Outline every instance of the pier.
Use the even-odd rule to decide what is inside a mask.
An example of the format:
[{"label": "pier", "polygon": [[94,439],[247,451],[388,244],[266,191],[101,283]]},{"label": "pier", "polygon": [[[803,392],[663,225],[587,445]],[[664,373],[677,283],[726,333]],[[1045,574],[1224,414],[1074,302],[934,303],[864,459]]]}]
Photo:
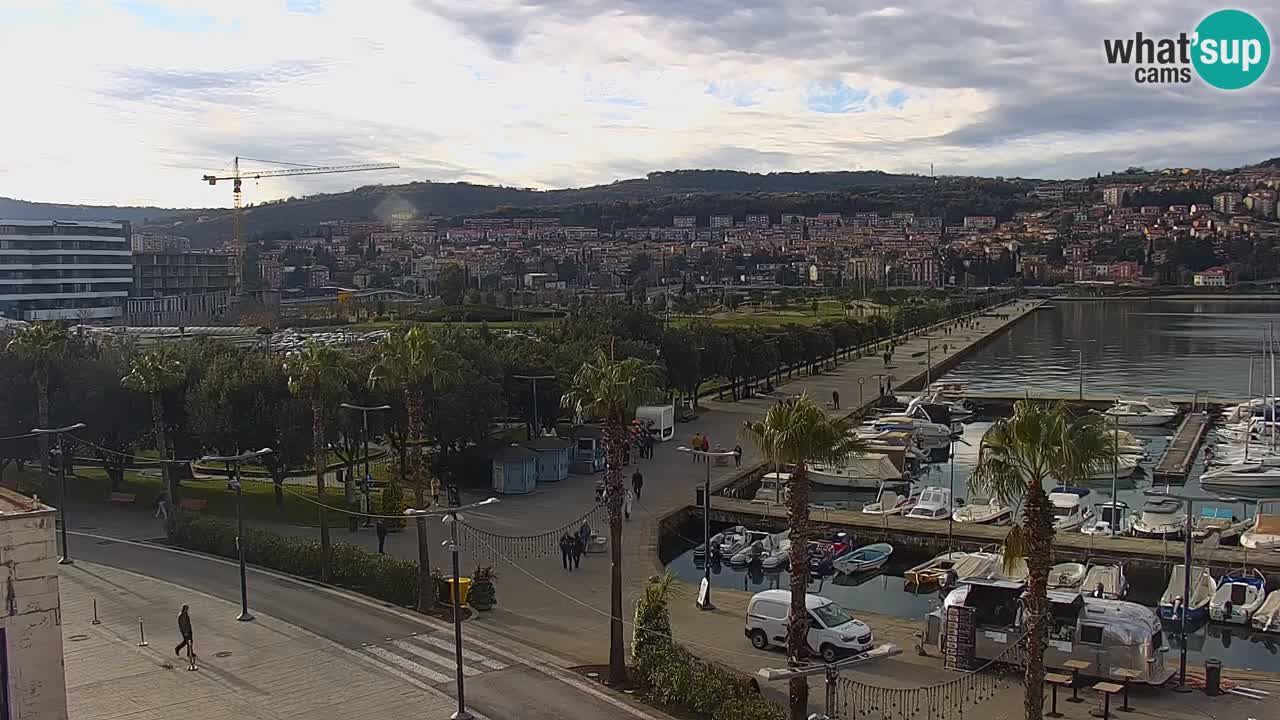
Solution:
[{"label": "pier", "polygon": [[1207,412],[1200,411],[1190,413],[1185,416],[1168,446],[1154,468],[1153,473],[1153,481],[1169,483],[1184,483],[1207,431],[1209,420]]}]

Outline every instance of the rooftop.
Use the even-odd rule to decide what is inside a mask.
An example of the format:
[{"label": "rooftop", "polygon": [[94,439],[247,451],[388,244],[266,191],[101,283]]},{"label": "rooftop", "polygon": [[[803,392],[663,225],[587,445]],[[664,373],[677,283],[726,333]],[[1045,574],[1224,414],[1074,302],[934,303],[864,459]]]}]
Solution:
[{"label": "rooftop", "polygon": [[0,516],[6,516],[38,513],[53,512],[53,508],[44,504],[37,499],[31,498],[0,486]]}]

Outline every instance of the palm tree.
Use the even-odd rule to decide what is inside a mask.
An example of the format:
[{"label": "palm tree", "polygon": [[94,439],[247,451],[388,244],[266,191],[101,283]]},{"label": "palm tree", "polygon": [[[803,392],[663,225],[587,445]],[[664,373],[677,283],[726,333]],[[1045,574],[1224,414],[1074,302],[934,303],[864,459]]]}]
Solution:
[{"label": "palm tree", "polygon": [[627,677],[623,645],[622,598],[622,510],[624,495],[622,473],[624,447],[628,441],[627,426],[639,405],[656,395],[660,386],[660,375],[656,366],[636,358],[616,360],[602,349],[598,349],[595,355],[581,366],[561,400],[562,406],[573,411],[577,420],[602,419],[607,463],[606,478],[611,554],[610,683],[624,683]]},{"label": "palm tree", "polygon": [[1102,417],[1097,415],[1073,416],[1065,403],[1045,406],[1026,401],[1015,403],[1013,416],[996,421],[983,438],[978,463],[968,481],[974,492],[996,497],[1006,502],[1023,501],[1022,521],[1011,528],[1004,542],[1004,559],[1007,569],[1025,559],[1028,573],[1028,586],[1024,599],[1024,615],[1027,623],[1024,709],[1028,720],[1039,720],[1043,714],[1044,651],[1048,624],[1040,621],[1048,612],[1047,581],[1051,566],[1051,546],[1054,533],[1052,509],[1043,485],[1047,480],[1069,484],[1083,482],[1094,470],[1109,466],[1115,451]]},{"label": "palm tree", "polygon": [[[788,654],[793,661],[800,661],[807,651],[807,635],[809,627],[805,602],[808,576],[807,540],[809,532],[809,506],[810,490],[806,463],[836,463],[865,450],[865,445],[853,432],[852,424],[846,419],[832,418],[806,394],[797,398],[777,403],[770,408],[761,421],[744,423],[742,434],[751,440],[769,463],[793,468],[787,496],[791,549],[790,610],[788,620],[787,643]],[[803,677],[790,680],[790,713],[792,720],[802,720],[807,717],[808,683]]]},{"label": "palm tree", "polygon": [[[37,420],[40,428],[48,428],[50,424],[50,374],[52,369],[70,353],[73,345],[72,338],[65,329],[53,322],[36,322],[29,326],[18,330],[7,346],[8,351],[30,362],[33,367],[32,379],[37,389]],[[42,434],[37,437],[43,475],[47,477],[49,473],[49,434]]]},{"label": "palm tree", "polygon": [[326,506],[325,477],[327,458],[325,437],[327,416],[343,388],[352,375],[345,354],[335,347],[309,340],[303,349],[286,360],[286,370],[289,376],[288,385],[291,393],[310,402],[312,411],[313,458],[315,467],[321,539],[321,580],[328,582],[331,557],[331,545]]},{"label": "palm tree", "polygon": [[[165,391],[178,387],[185,379],[185,368],[168,346],[162,345],[132,357],[129,372],[121,380],[121,385],[127,389],[149,395],[156,447],[161,461],[161,472],[171,505],[178,502],[178,486],[176,477],[167,462],[168,454],[165,431],[163,396]],[[176,516],[170,512],[169,531],[173,528],[172,520]]]},{"label": "palm tree", "polygon": [[[375,346],[376,359],[367,381],[372,388],[402,392],[407,416],[407,435],[406,439],[409,481],[414,487],[416,508],[425,508],[426,473],[422,457],[425,435],[426,392],[430,389],[441,389],[458,378],[454,356],[443,347],[436,338],[420,327],[413,327],[406,331],[391,333]],[[426,611],[431,596],[430,553],[424,517],[416,518],[419,553],[419,610]]]}]

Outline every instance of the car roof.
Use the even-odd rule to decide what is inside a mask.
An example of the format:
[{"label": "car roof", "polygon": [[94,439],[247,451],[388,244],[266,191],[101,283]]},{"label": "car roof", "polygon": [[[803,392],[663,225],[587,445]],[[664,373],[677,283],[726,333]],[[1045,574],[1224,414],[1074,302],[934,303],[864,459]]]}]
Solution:
[{"label": "car roof", "polygon": [[[791,594],[789,590],[767,590],[759,592],[752,597],[752,602],[759,600],[768,600],[778,602],[785,604],[789,604],[791,599]],[[806,609],[812,609],[833,603],[830,599],[817,595],[806,593]]]}]

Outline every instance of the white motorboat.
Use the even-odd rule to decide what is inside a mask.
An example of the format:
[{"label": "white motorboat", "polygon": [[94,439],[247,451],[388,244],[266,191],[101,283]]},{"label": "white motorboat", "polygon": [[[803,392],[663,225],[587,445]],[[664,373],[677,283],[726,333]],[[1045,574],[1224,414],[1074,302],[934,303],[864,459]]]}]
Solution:
[{"label": "white motorboat", "polygon": [[1097,598],[1116,599],[1123,599],[1127,594],[1129,586],[1121,565],[1114,563],[1090,563],[1087,567],[1080,585],[1081,592]]},{"label": "white motorboat", "polygon": [[955,551],[941,554],[904,572],[904,589],[909,591],[926,590],[939,585],[943,583],[953,570],[958,562],[968,557],[969,553]]},{"label": "white motorboat", "polygon": [[1149,397],[1141,400],[1134,400],[1118,399],[1114,405],[1103,413],[1121,426],[1158,426],[1165,425],[1177,417],[1178,411],[1176,407],[1166,399]]},{"label": "white motorboat", "polygon": [[1080,563],[1068,562],[1053,565],[1048,578],[1048,588],[1053,589],[1070,589],[1080,586],[1086,574],[1086,566]]},{"label": "white motorboat", "polygon": [[1258,489],[1280,488],[1280,459],[1269,458],[1257,461],[1252,460],[1235,463],[1206,471],[1199,477],[1202,485],[1230,487],[1244,487]]},{"label": "white motorboat", "polygon": [[898,490],[906,490],[901,483],[883,483],[876,500],[863,506],[860,511],[865,514],[885,516],[886,515],[898,515],[908,511],[919,501],[920,491],[909,491],[907,495],[900,494]]},{"label": "white motorboat", "polygon": [[1266,578],[1255,569],[1237,574],[1228,574],[1221,579],[1209,605],[1210,619],[1219,622],[1249,625],[1254,612],[1258,611],[1266,598]]},{"label": "white motorboat", "polygon": [[761,478],[760,485],[753,498],[753,502],[776,504],[785,504],[787,483],[791,480],[792,473],[771,472],[766,474]]},{"label": "white motorboat", "polygon": [[953,428],[947,425],[920,418],[903,415],[891,415],[878,418],[870,422],[870,428],[876,431],[906,431],[925,440],[948,440],[954,433]]},{"label": "white motorboat", "polygon": [[811,463],[808,467],[808,476],[810,481],[817,484],[838,487],[862,489],[873,489],[879,487],[885,480],[901,480],[903,475],[888,457],[882,454],[861,454],[850,456],[840,463],[833,464]]},{"label": "white motorboat", "polygon": [[1089,489],[1060,486],[1049,493],[1048,498],[1051,504],[1054,517],[1054,530],[1060,532],[1078,529],[1093,518],[1093,511],[1084,500],[1089,494]]},{"label": "white motorboat", "polygon": [[1240,545],[1248,549],[1280,549],[1280,499],[1262,499],[1257,502],[1257,513],[1254,519],[1252,526],[1242,532],[1240,538]]},{"label": "white motorboat", "polygon": [[1208,466],[1215,468],[1249,462],[1260,463],[1265,465],[1280,463],[1280,451],[1273,451],[1266,447],[1256,444],[1246,449],[1243,445],[1234,443],[1225,443],[1215,446],[1212,451],[1206,453]]},{"label": "white motorboat", "polygon": [[862,573],[880,569],[888,562],[893,552],[892,545],[885,543],[877,543],[856,549],[834,559],[832,564],[835,571],[846,574]]},{"label": "white motorboat", "polygon": [[770,572],[782,570],[788,566],[790,558],[791,542],[789,535],[789,530],[768,536],[761,544],[762,550],[760,558],[761,568],[765,571]]},{"label": "white motorboat", "polygon": [[735,553],[725,555],[731,567],[745,567],[760,558],[764,552],[763,543],[770,535],[764,532],[747,530],[746,541],[742,548]]},{"label": "white motorboat", "polygon": [[1200,514],[1193,519],[1192,532],[1192,539],[1196,541],[1202,541],[1211,536],[1216,536],[1221,541],[1234,539],[1250,525],[1251,521],[1237,519],[1229,508],[1210,506],[1205,505],[1200,508]]},{"label": "white motorboat", "polygon": [[1127,454],[1122,453],[1117,455],[1114,462],[1106,461],[1092,468],[1088,477],[1089,480],[1109,480],[1113,478],[1127,478],[1132,476],[1139,465],[1142,455],[1133,453]]},{"label": "white motorboat", "polygon": [[1280,590],[1273,590],[1268,595],[1258,610],[1254,612],[1251,623],[1254,629],[1263,632],[1280,632]]},{"label": "white motorboat", "polygon": [[1114,526],[1116,535],[1128,535],[1132,530],[1134,518],[1128,505],[1122,501],[1107,502],[1094,504],[1096,519],[1081,526],[1080,532],[1091,535],[1110,535]]},{"label": "white motorboat", "polygon": [[1012,517],[1012,508],[993,497],[989,498],[975,497],[964,505],[955,509],[952,516],[954,521],[960,523],[986,524],[993,525],[1004,525],[1009,523]]},{"label": "white motorboat", "polygon": [[1158,539],[1176,539],[1182,537],[1185,527],[1185,515],[1182,503],[1174,498],[1154,498],[1144,503],[1140,515],[1132,522],[1132,533],[1138,537]]},{"label": "white motorboat", "polygon": [[1173,565],[1170,580],[1159,604],[1158,612],[1162,620],[1182,620],[1184,609],[1187,622],[1197,622],[1207,617],[1209,604],[1217,590],[1217,584],[1206,567],[1191,566],[1190,602],[1184,602],[1185,581],[1185,565]]},{"label": "white motorboat", "polygon": [[945,520],[951,518],[952,508],[952,498],[950,489],[930,486],[923,489],[917,502],[906,514],[907,518],[931,520]]}]

